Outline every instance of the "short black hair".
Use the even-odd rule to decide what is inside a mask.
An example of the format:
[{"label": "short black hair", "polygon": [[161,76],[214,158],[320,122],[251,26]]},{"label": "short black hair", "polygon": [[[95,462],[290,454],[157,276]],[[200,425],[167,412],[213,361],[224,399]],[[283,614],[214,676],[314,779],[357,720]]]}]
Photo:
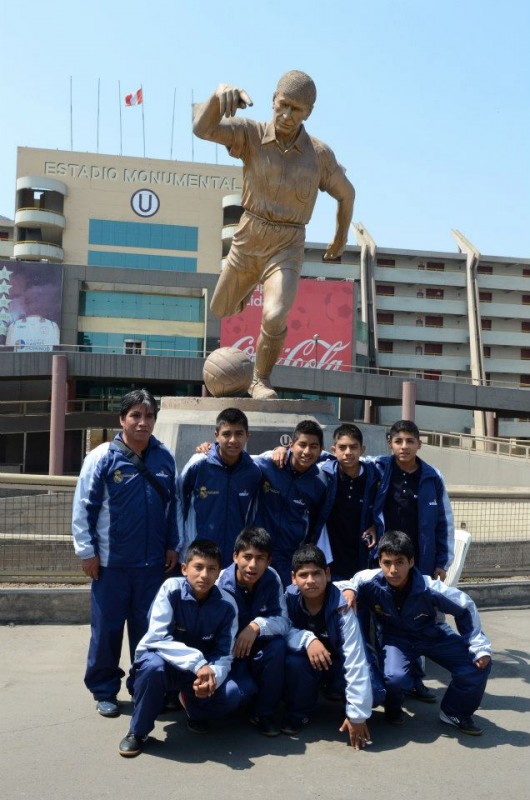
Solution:
[{"label": "short black hair", "polygon": [[410,420],[398,420],[391,427],[387,435],[387,440],[390,442],[392,438],[400,433],[409,433],[419,440],[420,440],[420,433],[416,424]]},{"label": "short black hair", "polygon": [[321,448],[323,447],[323,431],[320,425],[315,420],[301,420],[295,428],[292,437],[293,444],[302,434],[318,436],[319,443]]},{"label": "short black hair", "polygon": [[396,556],[403,555],[410,561],[414,558],[414,546],[409,536],[402,531],[386,531],[382,537],[378,545],[378,558],[380,559],[383,553]]},{"label": "short black hair", "polygon": [[208,539],[202,538],[197,538],[187,548],[185,556],[184,563],[188,564],[193,558],[197,556],[205,558],[210,558],[216,560],[221,570],[222,564],[221,551],[217,544]]},{"label": "short black hair", "polygon": [[227,424],[231,425],[236,424],[240,424],[244,428],[246,433],[248,433],[249,429],[248,419],[244,412],[237,408],[229,407],[219,413],[216,419],[216,425],[215,429],[217,433],[223,424]]},{"label": "short black hair", "polygon": [[295,551],[292,558],[292,572],[296,574],[302,567],[313,562],[318,567],[326,571],[328,565],[323,551],[315,545],[311,544],[304,544]]},{"label": "short black hair", "polygon": [[246,526],[240,533],[236,539],[234,546],[234,553],[238,553],[248,548],[252,548],[265,553],[270,556],[272,553],[273,545],[271,536],[263,527]]},{"label": "short black hair", "polygon": [[135,390],[128,392],[121,400],[119,416],[122,420],[134,406],[139,405],[149,407],[153,412],[156,420],[158,409],[157,403],[153,395],[147,389],[135,389]]},{"label": "short black hair", "polygon": [[333,440],[335,444],[339,438],[346,436],[355,440],[362,446],[363,442],[363,435],[360,429],[356,425],[349,423],[344,423],[335,429],[333,433]]}]

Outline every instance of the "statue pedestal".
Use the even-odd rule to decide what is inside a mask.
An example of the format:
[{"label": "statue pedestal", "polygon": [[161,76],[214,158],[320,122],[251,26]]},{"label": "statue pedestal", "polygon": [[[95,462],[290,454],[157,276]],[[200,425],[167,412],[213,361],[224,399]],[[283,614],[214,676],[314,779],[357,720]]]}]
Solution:
[{"label": "statue pedestal", "polygon": [[325,401],[295,400],[254,400],[250,398],[211,398],[163,397],[153,434],[165,444],[175,455],[179,472],[194,453],[197,445],[204,441],[214,441],[215,419],[224,408],[234,407],[243,411],[248,416],[250,436],[247,449],[252,456],[271,449],[281,444],[287,446],[293,430],[301,420],[312,419],[319,423],[324,431],[324,448],[331,448],[333,431],[340,423],[334,412],[332,404]]}]

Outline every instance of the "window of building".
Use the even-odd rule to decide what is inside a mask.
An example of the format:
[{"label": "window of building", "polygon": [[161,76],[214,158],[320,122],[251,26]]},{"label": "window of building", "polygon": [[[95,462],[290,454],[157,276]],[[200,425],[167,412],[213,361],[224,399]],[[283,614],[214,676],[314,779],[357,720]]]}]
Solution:
[{"label": "window of building", "polygon": [[439,328],[444,326],[444,319],[442,316],[426,315],[425,320],[425,327],[437,327]]},{"label": "window of building", "polygon": [[530,294],[523,294],[522,297],[522,304],[526,305],[530,305]]},{"label": "window of building", "polygon": [[520,351],[520,358],[523,360],[530,360],[530,348],[528,347],[522,347]]},{"label": "window of building", "polygon": [[377,314],[377,323],[383,325],[394,325],[394,314],[390,312],[386,312],[378,311]]},{"label": "window of building", "polygon": [[417,317],[416,320],[416,325],[417,327],[421,327],[424,325],[424,321],[423,318],[419,317]]},{"label": "window of building", "polygon": [[79,303],[79,316],[85,317],[120,318],[134,320],[140,320],[144,319],[173,321],[200,322],[204,321],[204,303],[203,298],[128,292],[94,291],[80,292]]},{"label": "window of building", "polygon": [[492,320],[487,318],[481,318],[481,326],[483,331],[488,331],[492,330]]},{"label": "window of building", "polygon": [[489,346],[484,346],[483,349],[483,354],[485,358],[490,358],[491,356],[491,347]]},{"label": "window of building", "polygon": [[422,356],[423,354],[423,349],[422,345],[416,345],[415,350],[415,354],[418,356]]},{"label": "window of building", "polygon": [[443,343],[438,343],[429,342],[425,344],[425,355],[430,355],[441,356],[443,353]]},{"label": "window of building", "polygon": [[395,292],[395,287],[391,285],[378,284],[376,287],[376,294],[380,296],[394,296]]},{"label": "window of building", "polygon": [[427,299],[443,300],[444,296],[444,289],[437,287],[426,287],[426,295]]},{"label": "window of building", "polygon": [[0,231],[0,240],[8,240],[8,232],[6,231]]},{"label": "window of building", "polygon": [[141,355],[145,353],[145,341],[141,340],[124,339],[124,353],[126,354]]},{"label": "window of building", "polygon": [[428,261],[426,264],[426,269],[432,271],[444,271],[445,269],[445,264],[442,262],[436,262]]},{"label": "window of building", "polygon": [[377,265],[380,266],[391,267],[395,267],[395,259],[389,258],[377,258]]},{"label": "window of building", "polygon": [[530,268],[523,268],[522,272],[522,276],[525,277],[530,277]]},{"label": "window of building", "polygon": [[393,353],[393,341],[389,340],[379,339],[378,346],[380,353]]},{"label": "window of building", "polygon": [[88,250],[88,264],[93,265],[109,267],[125,267],[129,269],[160,270],[166,270],[188,272],[197,272],[197,258],[193,257],[179,256],[167,256],[151,254],[143,254],[128,252]]},{"label": "window of building", "polygon": [[427,380],[433,380],[437,381],[441,380],[441,375],[442,375],[441,371],[435,370],[428,370],[423,373],[423,378]]},{"label": "window of building", "polygon": [[107,220],[91,219],[89,223],[89,244],[167,250],[197,251],[198,245],[198,228],[193,226],[184,226]]},{"label": "window of building", "polygon": [[530,333],[530,320],[524,320],[522,321],[521,322],[521,331]]},{"label": "window of building", "polygon": [[523,374],[525,375],[520,375],[520,386],[524,388],[530,388],[530,374]]},{"label": "window of building", "polygon": [[491,303],[492,301],[492,292],[486,291],[479,291],[479,299],[481,303]]},{"label": "window of building", "polygon": [[489,274],[489,275],[493,274],[493,267],[488,265],[481,265],[479,264],[477,268],[477,273],[480,274]]}]

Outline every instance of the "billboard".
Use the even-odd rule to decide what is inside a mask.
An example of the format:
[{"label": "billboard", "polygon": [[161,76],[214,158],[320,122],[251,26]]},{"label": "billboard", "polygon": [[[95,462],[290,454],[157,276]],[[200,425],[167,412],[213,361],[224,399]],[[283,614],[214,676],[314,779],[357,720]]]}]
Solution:
[{"label": "billboard", "polygon": [[[276,364],[338,371],[349,371],[354,360],[354,286],[352,282],[330,280],[300,279],[296,298],[287,320],[288,330],[282,353]],[[246,352],[254,360],[256,343],[260,328],[263,302],[263,292],[261,284],[255,290],[244,312],[222,320],[220,345],[235,347]]]},{"label": "billboard", "polygon": [[0,345],[11,347],[18,351],[51,351],[60,341],[60,331],[62,288],[62,265],[39,262],[22,262],[11,260],[0,261]]}]

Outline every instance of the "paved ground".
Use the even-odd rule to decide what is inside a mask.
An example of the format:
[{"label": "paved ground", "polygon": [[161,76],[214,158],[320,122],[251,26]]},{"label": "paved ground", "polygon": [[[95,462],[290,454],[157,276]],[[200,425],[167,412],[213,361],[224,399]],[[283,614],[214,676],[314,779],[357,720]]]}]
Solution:
[{"label": "paved ground", "polygon": [[[233,719],[203,737],[187,732],[182,712],[162,716],[144,753],[135,759],[122,759],[116,749],[129,724],[130,705],[125,702],[121,718],[104,719],[95,713],[93,701],[81,684],[88,637],[88,626],[0,626],[0,775],[4,800],[122,800],[209,798],[228,800],[295,797],[340,800],[355,798],[410,800],[491,800],[504,796],[514,800],[526,800],[530,790],[530,608],[482,611],[483,625],[495,646],[495,665],[483,706],[477,716],[487,730],[481,738],[465,737],[438,722],[437,708],[410,701],[407,705],[407,722],[400,730],[385,725],[381,710],[375,710],[370,725],[374,746],[360,754],[350,749],[337,729],[342,716],[338,705],[322,701],[316,722],[298,738],[264,739],[240,719]],[[442,694],[444,673],[428,663],[428,684]]]}]

